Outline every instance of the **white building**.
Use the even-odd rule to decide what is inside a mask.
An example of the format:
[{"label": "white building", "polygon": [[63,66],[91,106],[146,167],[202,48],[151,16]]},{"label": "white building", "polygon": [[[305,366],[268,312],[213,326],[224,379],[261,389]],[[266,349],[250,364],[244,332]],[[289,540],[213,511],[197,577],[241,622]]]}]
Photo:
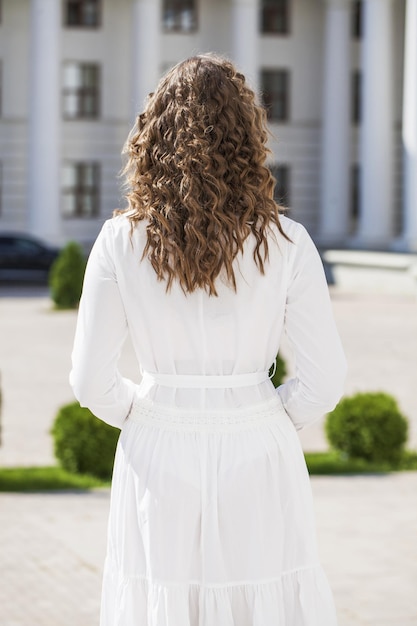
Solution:
[{"label": "white building", "polygon": [[54,242],[76,239],[88,243],[95,237],[101,224],[121,202],[117,174],[121,165],[120,152],[136,113],[162,73],[177,61],[196,53],[214,50],[233,59],[263,96],[269,108],[273,155],[270,160],[280,182],[278,192],[291,207],[290,216],[306,225],[319,244],[366,248],[417,250],[417,0],[175,0],[0,0],[0,229],[27,231]]}]

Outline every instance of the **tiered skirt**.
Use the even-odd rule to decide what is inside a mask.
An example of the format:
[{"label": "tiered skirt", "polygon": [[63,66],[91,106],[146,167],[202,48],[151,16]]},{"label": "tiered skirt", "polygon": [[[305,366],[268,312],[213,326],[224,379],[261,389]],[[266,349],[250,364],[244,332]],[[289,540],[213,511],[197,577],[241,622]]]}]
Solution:
[{"label": "tiered skirt", "polygon": [[112,485],[107,554],[104,572],[100,626],[337,626],[332,596],[318,559],[310,483],[297,432],[277,397],[258,406],[245,409],[202,411],[164,407],[141,400],[136,402],[123,428],[117,447]]}]

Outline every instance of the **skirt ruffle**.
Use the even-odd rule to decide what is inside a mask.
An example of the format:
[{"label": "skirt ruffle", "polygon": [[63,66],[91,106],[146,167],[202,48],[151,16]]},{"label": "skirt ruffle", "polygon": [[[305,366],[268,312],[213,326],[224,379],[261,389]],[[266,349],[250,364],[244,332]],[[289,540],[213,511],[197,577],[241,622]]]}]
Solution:
[{"label": "skirt ruffle", "polygon": [[135,406],[121,434],[117,449],[113,476],[108,537],[108,549],[104,575],[100,626],[337,626],[332,596],[318,558],[310,482],[298,436],[293,425],[278,400],[274,400],[252,409],[195,413],[191,411],[150,406],[142,403]]},{"label": "skirt ruffle", "polygon": [[325,576],[320,566],[310,567],[283,574],[279,579],[265,582],[237,583],[221,586],[204,586],[199,583],[181,584],[166,584],[135,577],[120,579],[111,572],[111,565],[104,576],[102,614],[105,614],[105,623],[114,626],[138,625],[157,626],[334,626],[337,622],[331,593]]}]

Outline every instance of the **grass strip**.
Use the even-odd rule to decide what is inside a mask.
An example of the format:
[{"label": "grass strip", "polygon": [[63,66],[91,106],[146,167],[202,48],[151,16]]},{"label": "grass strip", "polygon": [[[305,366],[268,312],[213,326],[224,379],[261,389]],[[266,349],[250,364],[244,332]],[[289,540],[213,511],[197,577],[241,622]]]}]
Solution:
[{"label": "grass strip", "polygon": [[45,467],[28,467],[0,468],[0,492],[26,492],[41,491],[64,490],[86,490],[99,487],[108,486],[109,483],[89,475],[83,475],[73,474],[57,466]]},{"label": "grass strip", "polygon": [[315,453],[305,453],[306,462],[310,475],[332,475],[355,474],[386,473],[396,471],[404,471],[417,470],[417,452],[411,451],[405,451],[400,461],[395,465],[385,462],[372,462],[359,459],[352,459],[344,457],[339,453],[334,451]]},{"label": "grass strip", "polygon": [[[88,475],[73,474],[57,466],[47,466],[45,467],[26,467],[0,468],[0,492],[29,492],[44,491],[87,490],[102,487],[108,487],[111,483]],[[417,452],[407,450],[398,464],[394,466],[384,463],[373,463],[357,459],[350,459],[344,458],[335,451],[315,453],[308,452],[304,454],[310,475],[336,475],[382,473],[386,473],[394,471],[404,471],[417,470]]]}]

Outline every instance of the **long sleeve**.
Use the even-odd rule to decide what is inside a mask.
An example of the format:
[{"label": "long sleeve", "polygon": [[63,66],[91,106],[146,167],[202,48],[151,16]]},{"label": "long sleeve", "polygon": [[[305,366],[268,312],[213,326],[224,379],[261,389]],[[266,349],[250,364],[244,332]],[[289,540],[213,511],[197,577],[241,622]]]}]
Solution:
[{"label": "long sleeve", "polygon": [[315,245],[304,228],[300,226],[300,236],[290,247],[292,255],[290,262],[290,276],[287,297],[284,328],[289,342],[295,352],[295,377],[280,386],[277,390],[285,409],[298,430],[302,428],[333,409],[341,397],[346,374],[346,361],[334,319],[326,280],[321,260]]},{"label": "long sleeve", "polygon": [[70,374],[70,383],[81,406],[88,407],[97,417],[114,426],[120,427],[128,414],[133,400],[135,386],[133,382],[122,377],[117,368],[121,350],[127,334],[127,321],[117,282],[114,264],[112,228],[110,222],[106,222],[93,247],[87,265],[79,310],[72,357],[72,370]]}]

